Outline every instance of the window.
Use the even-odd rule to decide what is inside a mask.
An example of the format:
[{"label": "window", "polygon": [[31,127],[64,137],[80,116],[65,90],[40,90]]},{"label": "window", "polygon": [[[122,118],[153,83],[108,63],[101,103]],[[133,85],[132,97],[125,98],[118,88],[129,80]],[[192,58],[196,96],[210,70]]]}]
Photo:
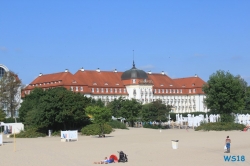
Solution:
[{"label": "window", "polygon": [[119,93],[121,93],[121,87],[119,90]]},{"label": "window", "polygon": [[76,87],[76,91],[78,91],[78,87]]},{"label": "window", "polygon": [[189,89],[189,93],[191,93],[191,89]]},{"label": "window", "polygon": [[108,93],[108,88],[106,88],[106,93]]},{"label": "window", "polygon": [[182,89],[181,88],[180,93],[182,93]]},{"label": "window", "polygon": [[72,92],[74,90],[73,86],[71,86],[70,89]]},{"label": "window", "polygon": [[157,90],[155,88],[154,92],[157,93]]},{"label": "window", "polygon": [[193,93],[197,92],[195,91],[197,90],[193,89]]},{"label": "window", "polygon": [[166,93],[168,93],[168,89],[166,89]]},{"label": "window", "polygon": [[94,92],[94,88],[92,88],[92,92]]},{"label": "window", "polygon": [[97,93],[99,93],[99,88],[96,88]]},{"label": "window", "polygon": [[102,94],[104,91],[104,89],[102,87],[101,90]]},{"label": "window", "polygon": [[124,93],[126,93],[126,89],[124,87]]},{"label": "window", "polygon": [[177,88],[176,92],[179,93],[179,90]]},{"label": "window", "polygon": [[117,89],[115,87],[115,93],[117,93]]},{"label": "window", "polygon": [[136,79],[133,79],[132,82],[134,85],[136,83]]},{"label": "window", "polygon": [[158,93],[160,93],[160,89],[158,89]]},{"label": "window", "polygon": [[80,91],[83,91],[83,87],[80,87]]},{"label": "window", "polygon": [[172,93],[172,90],[170,88],[170,93]]},{"label": "window", "polygon": [[164,93],[164,89],[162,89],[162,93]]},{"label": "window", "polygon": [[110,90],[111,94],[113,91],[111,87]]}]

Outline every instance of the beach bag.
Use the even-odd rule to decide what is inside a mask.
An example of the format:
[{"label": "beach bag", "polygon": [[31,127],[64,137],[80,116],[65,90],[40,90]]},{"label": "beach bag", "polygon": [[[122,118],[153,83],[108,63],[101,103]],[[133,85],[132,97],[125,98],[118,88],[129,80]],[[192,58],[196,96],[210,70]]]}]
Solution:
[{"label": "beach bag", "polygon": [[227,149],[226,144],[224,147],[225,152]]}]

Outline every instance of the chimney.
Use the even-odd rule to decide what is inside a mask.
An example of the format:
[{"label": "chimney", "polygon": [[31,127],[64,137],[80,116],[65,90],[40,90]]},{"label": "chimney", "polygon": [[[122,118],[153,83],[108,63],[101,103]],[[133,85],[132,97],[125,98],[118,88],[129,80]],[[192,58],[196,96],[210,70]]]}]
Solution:
[{"label": "chimney", "polygon": [[147,72],[149,73],[147,74],[152,74],[151,70]]},{"label": "chimney", "polygon": [[84,68],[83,67],[79,70],[84,71]]},{"label": "chimney", "polygon": [[41,72],[39,75],[39,77],[43,75]]},{"label": "chimney", "polygon": [[196,75],[195,73],[195,77],[198,77],[197,73]]},{"label": "chimney", "polygon": [[116,68],[114,71],[115,72],[117,72]]},{"label": "chimney", "polygon": [[98,67],[96,71],[99,72],[100,72],[100,69]]},{"label": "chimney", "polygon": [[68,72],[68,69],[65,69],[65,72]]},{"label": "chimney", "polygon": [[163,70],[161,73],[163,76],[165,74]]}]

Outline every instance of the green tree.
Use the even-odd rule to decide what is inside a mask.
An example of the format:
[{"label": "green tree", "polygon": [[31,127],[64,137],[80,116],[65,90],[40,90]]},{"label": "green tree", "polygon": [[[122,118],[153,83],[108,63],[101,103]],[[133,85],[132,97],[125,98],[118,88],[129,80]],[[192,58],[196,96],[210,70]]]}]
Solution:
[{"label": "green tree", "polygon": [[210,76],[208,82],[203,86],[203,90],[206,96],[205,100],[205,103],[212,113],[216,113],[221,114],[222,120],[223,121],[231,121],[228,115],[234,111],[242,110],[244,108],[245,104],[244,99],[245,101],[245,84],[243,84],[242,80],[237,77],[233,76],[231,73],[220,70]]},{"label": "green tree", "polygon": [[250,111],[250,87],[249,85],[246,89],[246,93],[245,102],[245,109],[249,111]]},{"label": "green tree", "polygon": [[4,122],[6,116],[5,112],[1,109],[0,110],[0,122]]},{"label": "green tree", "polygon": [[143,121],[149,122],[150,121],[167,121],[168,115],[171,110],[171,106],[163,104],[161,100],[157,100],[153,102],[148,104],[143,105],[141,110],[141,114]]},{"label": "green tree", "polygon": [[21,95],[20,97],[21,85],[22,85],[21,81],[14,72],[10,71],[9,72],[5,72],[4,76],[0,79],[0,99],[1,107],[2,109],[7,108],[7,112],[11,114],[12,119],[15,115],[15,110],[16,112],[18,108],[20,103]]},{"label": "green tree", "polygon": [[106,108],[108,107],[92,106],[88,106],[86,109],[86,113],[90,116],[93,122],[94,123],[99,125],[100,127],[100,131],[102,132],[98,135],[100,135],[104,136],[105,132],[104,134],[104,125],[111,120],[111,113],[110,109]]},{"label": "green tree", "polygon": [[107,107],[111,110],[112,116],[116,117],[117,118],[121,117],[122,115],[121,111],[122,105],[125,100],[124,98],[120,97],[118,99],[114,99],[112,102],[108,103]]},{"label": "green tree", "polygon": [[62,130],[77,129],[83,127],[81,126],[88,123],[89,119],[85,113],[85,109],[90,103],[90,99],[84,96],[79,93],[75,93],[68,90],[62,87],[57,87],[59,88],[54,88],[43,91],[42,89],[34,89],[31,94],[25,97],[20,110],[20,116],[24,121],[25,125],[34,126],[45,131],[49,129],[58,130]]},{"label": "green tree", "polygon": [[118,115],[124,118],[129,122],[130,122],[130,123],[132,127],[134,126],[134,122],[138,121],[138,119],[140,119],[139,114],[142,107],[141,103],[134,99],[128,100],[130,99],[127,99],[123,101],[121,107],[120,111],[119,111]]}]

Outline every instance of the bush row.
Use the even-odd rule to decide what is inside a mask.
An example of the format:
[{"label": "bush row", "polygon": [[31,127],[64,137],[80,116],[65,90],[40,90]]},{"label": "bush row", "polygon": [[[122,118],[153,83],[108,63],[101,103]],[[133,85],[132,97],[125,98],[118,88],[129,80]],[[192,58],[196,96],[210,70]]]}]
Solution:
[{"label": "bush row", "polygon": [[217,131],[222,131],[237,130],[243,130],[245,127],[245,125],[236,123],[226,122],[217,122],[215,123],[201,123],[201,125],[196,128],[195,131],[203,130],[204,131],[208,131],[212,130]]}]

